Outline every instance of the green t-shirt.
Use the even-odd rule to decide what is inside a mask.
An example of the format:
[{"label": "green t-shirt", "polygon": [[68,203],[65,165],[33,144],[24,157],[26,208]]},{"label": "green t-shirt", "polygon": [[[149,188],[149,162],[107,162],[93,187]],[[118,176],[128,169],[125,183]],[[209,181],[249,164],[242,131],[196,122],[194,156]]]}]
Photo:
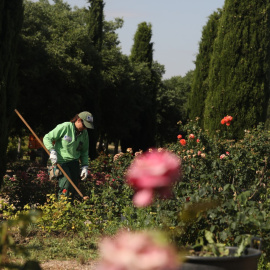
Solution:
[{"label": "green t-shirt", "polygon": [[[75,124],[70,122],[65,122],[58,125],[51,131],[44,136],[43,140],[45,147],[49,150],[55,149],[57,153],[58,163],[60,164],[74,160],[81,160],[81,166],[88,166],[88,156],[89,142],[87,130],[84,130],[76,136]],[[55,143],[53,146],[53,141]]]}]

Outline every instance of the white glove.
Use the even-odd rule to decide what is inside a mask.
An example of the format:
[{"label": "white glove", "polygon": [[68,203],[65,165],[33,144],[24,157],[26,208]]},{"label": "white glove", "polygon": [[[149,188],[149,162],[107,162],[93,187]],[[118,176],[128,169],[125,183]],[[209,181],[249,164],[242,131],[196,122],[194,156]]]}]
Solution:
[{"label": "white glove", "polygon": [[51,162],[53,165],[57,163],[57,152],[55,150],[51,150],[50,155],[50,157],[49,157],[51,161]]},{"label": "white glove", "polygon": [[82,177],[81,180],[83,181],[87,178],[88,174],[88,166],[84,166],[82,167],[81,176]]}]

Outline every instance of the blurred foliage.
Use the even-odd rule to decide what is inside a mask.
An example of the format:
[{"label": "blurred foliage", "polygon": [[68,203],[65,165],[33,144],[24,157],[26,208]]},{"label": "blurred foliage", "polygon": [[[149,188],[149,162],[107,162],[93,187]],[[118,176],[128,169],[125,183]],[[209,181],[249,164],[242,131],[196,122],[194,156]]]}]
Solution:
[{"label": "blurred foliage", "polygon": [[[27,233],[27,227],[32,223],[36,222],[39,217],[41,213],[37,211],[31,211],[26,214],[17,214],[15,218],[7,220],[8,221],[1,222],[0,227],[0,268],[5,267],[5,269],[13,269],[36,270],[41,270],[39,263],[35,261],[27,260],[29,254],[29,248],[27,248],[22,245],[18,245],[15,240],[13,236],[14,234],[18,234],[23,237],[25,237]],[[9,259],[11,258],[7,255],[11,252],[15,253],[14,254],[23,256],[27,261],[23,265],[15,264]],[[3,201],[1,202],[1,209],[3,206]]]}]

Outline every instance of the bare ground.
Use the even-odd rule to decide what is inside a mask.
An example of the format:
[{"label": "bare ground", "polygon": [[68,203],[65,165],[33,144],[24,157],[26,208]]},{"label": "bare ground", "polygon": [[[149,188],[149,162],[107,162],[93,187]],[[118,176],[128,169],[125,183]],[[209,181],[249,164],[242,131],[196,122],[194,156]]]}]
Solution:
[{"label": "bare ground", "polygon": [[64,261],[52,260],[51,261],[45,262],[40,264],[42,270],[96,270],[97,266],[97,261],[90,261],[83,263],[83,264],[75,260],[68,261]]}]

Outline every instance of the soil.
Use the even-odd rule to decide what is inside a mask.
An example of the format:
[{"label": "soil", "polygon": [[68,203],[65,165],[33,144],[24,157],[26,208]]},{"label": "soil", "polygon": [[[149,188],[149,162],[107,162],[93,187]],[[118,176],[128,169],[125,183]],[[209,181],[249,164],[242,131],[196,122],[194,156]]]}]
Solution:
[{"label": "soil", "polygon": [[97,268],[97,261],[89,261],[82,264],[79,262],[75,260],[61,261],[55,260],[51,260],[51,261],[40,263],[42,270],[96,270]]}]

